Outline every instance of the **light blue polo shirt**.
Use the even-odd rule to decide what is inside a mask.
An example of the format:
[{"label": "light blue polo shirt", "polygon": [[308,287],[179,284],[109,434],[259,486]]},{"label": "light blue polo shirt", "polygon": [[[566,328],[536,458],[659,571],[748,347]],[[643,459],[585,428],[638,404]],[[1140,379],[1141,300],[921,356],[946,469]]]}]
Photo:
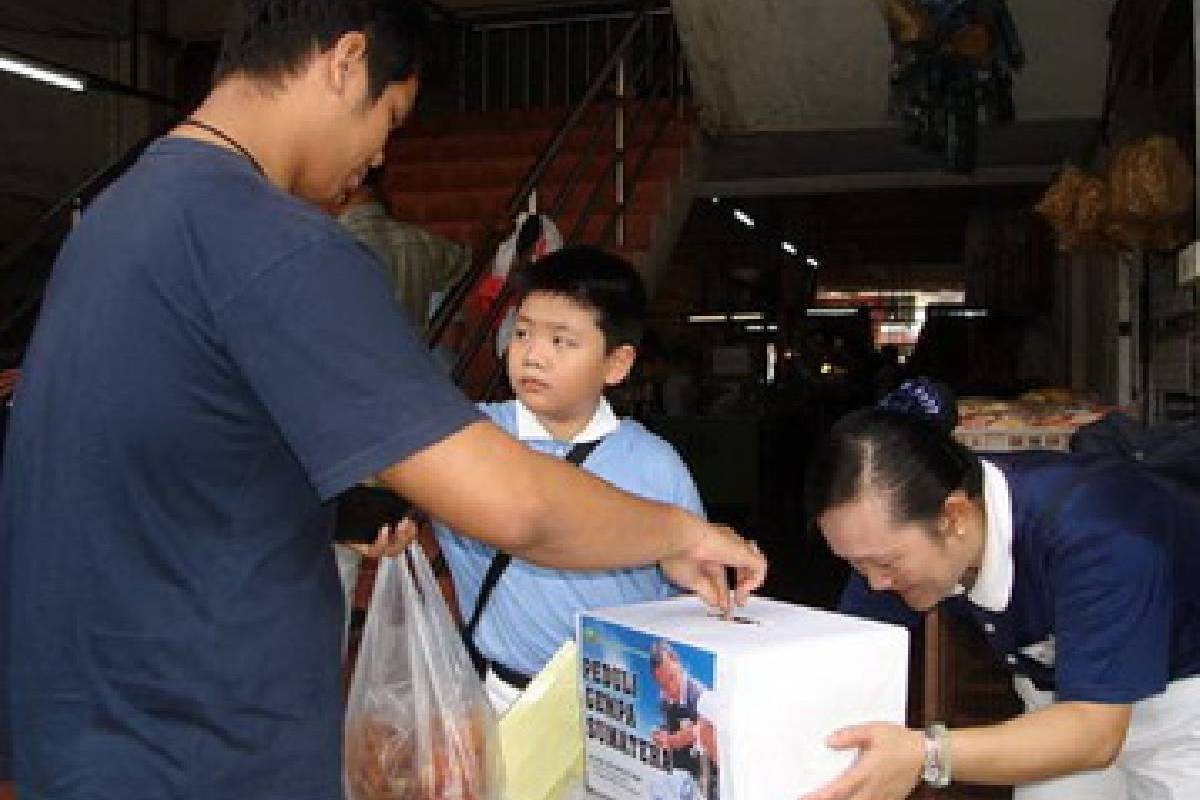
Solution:
[{"label": "light blue polo shirt", "polygon": [[[478,624],[475,640],[483,656],[527,675],[536,674],[573,633],[576,613],[588,609],[665,598],[678,592],[656,567],[593,572],[573,572],[539,567],[514,558],[498,583]],[[557,442],[518,400],[479,406],[495,423],[536,451],[563,458],[574,444],[604,438],[582,467],[620,489],[642,497],[676,505],[703,517],[705,511],[689,471],[673,447],[633,419],[618,419],[603,398],[591,420],[572,442]],[[469,618],[477,600],[480,587],[495,552],[493,547],[459,536],[443,526],[436,525],[439,542],[451,570],[461,610]]]}]

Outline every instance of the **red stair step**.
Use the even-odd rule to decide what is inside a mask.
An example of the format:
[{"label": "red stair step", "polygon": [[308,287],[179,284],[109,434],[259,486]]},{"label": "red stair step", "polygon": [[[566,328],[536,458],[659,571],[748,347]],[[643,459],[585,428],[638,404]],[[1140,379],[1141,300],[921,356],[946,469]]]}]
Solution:
[{"label": "red stair step", "polygon": [[[437,191],[439,192],[390,191],[388,195],[390,209],[397,218],[422,224],[438,221],[469,220],[484,220],[501,216],[511,196],[511,191],[507,189]],[[598,194],[593,203],[593,212],[615,209],[615,202],[611,180],[598,182],[584,181],[576,184],[567,197],[560,214],[575,216],[584,209],[594,189]],[[635,186],[627,200],[627,208],[633,212],[653,213],[661,210],[669,187],[666,179],[643,179]],[[539,206],[549,212],[563,189],[562,185],[549,184],[539,188]]]},{"label": "red stair step", "polygon": [[[389,141],[387,157],[390,162],[409,163],[450,158],[476,158],[482,155],[540,155],[550,142],[554,133],[554,128],[536,128],[509,131],[471,130],[424,135],[405,134],[402,130]],[[561,148],[565,152],[577,152],[586,148],[594,135],[599,137],[601,146],[615,140],[615,133],[612,120],[606,120],[599,134],[594,133],[596,126],[586,125],[578,127],[568,135]],[[674,117],[657,136],[660,144],[686,144],[692,139],[692,127],[685,121]],[[634,120],[630,118],[626,136],[627,147],[649,141],[656,133],[657,125],[655,119],[639,119],[637,125],[632,125]]]},{"label": "red stair step", "polygon": [[[493,131],[538,128],[556,129],[565,118],[570,109],[564,106],[522,109],[457,112],[427,116],[414,116],[407,121],[401,130],[401,134],[428,135],[474,130],[486,130]],[[680,107],[677,103],[667,100],[629,100],[626,107],[629,114],[644,107],[646,115],[671,114],[687,121],[694,120],[694,111],[688,106]],[[584,122],[599,120],[611,113],[607,104],[597,103],[583,117]]]},{"label": "red stair step", "polygon": [[[472,221],[433,221],[423,224],[427,229],[445,238],[473,246],[477,245],[483,232],[486,220]],[[647,250],[652,242],[654,215],[642,213],[627,213],[625,223],[625,247],[634,250]],[[582,235],[577,241],[587,244],[597,244],[602,232],[609,222],[610,214],[592,216],[584,226]],[[565,239],[569,236],[575,224],[576,217],[566,217],[555,222]],[[611,246],[611,242],[606,242],[603,246]]]},{"label": "red stair step", "polygon": [[[502,188],[513,192],[535,162],[532,156],[501,156],[493,158],[443,161],[436,160],[420,163],[401,163],[390,161],[385,166],[384,185],[389,193],[399,191],[438,191],[480,188]],[[645,163],[641,176],[650,179],[674,178],[678,176],[683,159],[683,151],[680,147],[657,147]],[[548,168],[543,182],[552,184],[564,181],[574,168],[576,161],[573,157],[563,156],[553,161]],[[581,174],[593,180],[610,171],[608,153],[601,157],[593,157],[582,170]],[[627,169],[631,170],[640,158],[642,150],[634,147],[627,155]]]}]

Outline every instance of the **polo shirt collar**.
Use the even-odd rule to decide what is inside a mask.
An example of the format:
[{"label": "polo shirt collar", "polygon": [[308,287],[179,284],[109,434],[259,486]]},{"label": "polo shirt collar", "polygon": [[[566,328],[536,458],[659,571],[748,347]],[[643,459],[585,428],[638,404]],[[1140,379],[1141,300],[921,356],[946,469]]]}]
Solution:
[{"label": "polo shirt collar", "polygon": [[[616,431],[620,423],[606,398],[601,397],[592,417],[582,430],[571,439],[570,444],[575,444],[596,441]],[[517,438],[522,441],[541,440],[555,441],[554,437],[527,407],[519,400],[515,400],[516,408]]]},{"label": "polo shirt collar", "polygon": [[983,469],[983,491],[985,510],[985,533],[984,548],[979,571],[973,586],[965,592],[967,599],[975,605],[995,613],[1004,612],[1011,599],[1014,577],[1014,566],[1012,552],[1013,530],[1011,495],[1007,479],[999,468],[987,460],[981,460]]}]

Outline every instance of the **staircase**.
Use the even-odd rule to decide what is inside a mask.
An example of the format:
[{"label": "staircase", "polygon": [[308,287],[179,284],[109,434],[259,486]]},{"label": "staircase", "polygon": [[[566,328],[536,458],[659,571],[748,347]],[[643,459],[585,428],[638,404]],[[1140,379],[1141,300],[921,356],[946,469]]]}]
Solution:
[{"label": "staircase", "polygon": [[[690,202],[690,187],[683,185],[696,152],[697,134],[692,115],[670,101],[627,101],[625,114],[654,121],[630,130],[624,152],[626,171],[623,238],[618,242],[614,217],[618,211],[614,186],[615,165],[612,158],[585,158],[594,139],[611,150],[616,134],[612,115],[600,104],[566,138],[536,188],[536,209],[550,216],[568,243],[600,245],[615,250],[647,271],[654,271],[647,257],[677,232],[676,201]],[[502,231],[514,224],[504,216],[513,192],[547,147],[568,109],[548,109],[457,113],[412,122],[390,140],[386,155],[384,185],[392,213],[400,219],[417,224],[449,239],[478,247],[491,224],[498,223]],[[639,175],[631,176],[630,167],[645,161]],[[662,133],[654,138],[654,125],[662,125]],[[575,169],[579,179],[570,182]]]},{"label": "staircase", "polygon": [[[698,169],[699,137],[692,113],[676,101],[607,99],[593,103],[554,149],[553,142],[570,110],[563,108],[460,112],[412,121],[394,136],[386,149],[383,189],[393,216],[472,247],[485,272],[498,242],[513,231],[514,190],[542,163],[528,200],[517,203],[517,208],[532,208],[552,219],[567,244],[598,245],[621,255],[636,265],[651,288],[659,266],[673,247],[691,201],[693,181]],[[494,349],[481,332],[482,347],[464,347],[473,356],[460,381],[470,397],[485,399],[497,385]],[[482,332],[487,326],[479,308],[464,304],[469,329]],[[624,148],[617,149],[618,127],[624,132]],[[621,174],[622,202],[618,202],[617,175]]]}]

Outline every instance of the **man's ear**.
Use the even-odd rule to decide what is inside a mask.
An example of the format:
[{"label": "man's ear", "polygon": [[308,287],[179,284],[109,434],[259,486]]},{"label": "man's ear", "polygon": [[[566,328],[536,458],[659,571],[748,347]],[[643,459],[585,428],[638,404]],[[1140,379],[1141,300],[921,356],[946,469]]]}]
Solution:
[{"label": "man's ear", "polygon": [[327,81],[336,94],[344,95],[347,91],[356,70],[362,70],[365,78],[367,59],[367,37],[362,31],[350,31],[340,36],[327,53]]},{"label": "man's ear", "polygon": [[624,344],[612,349],[606,356],[605,381],[605,386],[615,386],[627,378],[636,360],[637,350],[635,346],[628,344]]}]

